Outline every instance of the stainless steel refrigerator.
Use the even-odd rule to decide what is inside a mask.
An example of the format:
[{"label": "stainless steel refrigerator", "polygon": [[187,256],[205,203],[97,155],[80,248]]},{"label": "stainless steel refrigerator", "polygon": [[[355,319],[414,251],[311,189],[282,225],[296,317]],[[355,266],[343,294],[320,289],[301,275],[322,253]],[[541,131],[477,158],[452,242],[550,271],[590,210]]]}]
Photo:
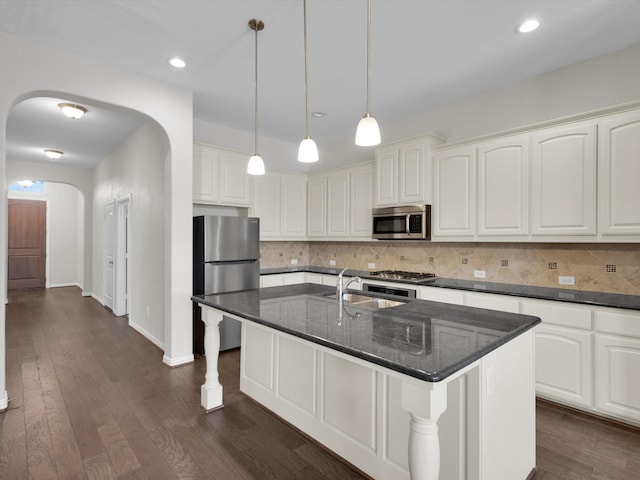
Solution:
[{"label": "stainless steel refrigerator", "polygon": [[[212,216],[207,215],[193,217],[193,294],[211,294],[259,288],[260,268],[259,219],[250,217]],[[220,324],[220,351],[240,347],[241,323],[234,319],[225,317]],[[194,301],[193,312],[193,343],[194,353],[204,354],[204,325],[201,319],[201,309]]]}]

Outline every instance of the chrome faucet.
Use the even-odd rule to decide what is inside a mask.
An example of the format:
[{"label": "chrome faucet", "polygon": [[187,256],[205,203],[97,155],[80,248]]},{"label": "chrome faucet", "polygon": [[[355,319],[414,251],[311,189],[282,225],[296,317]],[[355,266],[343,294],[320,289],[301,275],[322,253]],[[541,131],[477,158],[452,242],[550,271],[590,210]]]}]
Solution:
[{"label": "chrome faucet", "polygon": [[342,310],[344,289],[345,291],[353,282],[360,283],[362,282],[362,279],[358,276],[351,278],[347,281],[346,285],[343,284],[343,275],[347,268],[346,266],[338,275],[336,287],[336,295],[338,299],[341,311]]}]

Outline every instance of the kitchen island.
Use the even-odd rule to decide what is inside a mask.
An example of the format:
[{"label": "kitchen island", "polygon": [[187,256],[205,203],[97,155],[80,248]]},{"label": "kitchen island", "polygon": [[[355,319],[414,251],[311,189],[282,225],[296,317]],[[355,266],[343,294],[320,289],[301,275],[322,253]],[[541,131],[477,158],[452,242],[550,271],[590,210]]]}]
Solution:
[{"label": "kitchen island", "polygon": [[192,298],[203,306],[207,371],[202,393],[202,405],[208,412],[222,406],[222,389],[217,375],[218,325],[224,314],[242,321],[241,390],[374,478],[524,480],[535,471],[534,327],[540,320],[534,317],[413,299],[391,308],[372,308],[364,303],[338,305],[333,288],[312,284],[301,284]]}]

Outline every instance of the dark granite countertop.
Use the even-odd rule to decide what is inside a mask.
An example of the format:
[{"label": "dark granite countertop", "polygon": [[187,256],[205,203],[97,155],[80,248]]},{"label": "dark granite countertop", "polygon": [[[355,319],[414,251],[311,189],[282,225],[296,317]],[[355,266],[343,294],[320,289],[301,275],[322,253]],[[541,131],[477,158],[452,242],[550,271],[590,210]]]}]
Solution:
[{"label": "dark granite countertop", "polygon": [[374,311],[345,303],[341,316],[338,301],[327,296],[335,293],[335,288],[316,284],[307,283],[220,294],[193,296],[192,300],[353,356],[425,381],[437,383],[538,324],[541,320],[536,317],[421,300],[410,300],[402,305]]},{"label": "dark granite countertop", "polygon": [[[433,287],[471,291],[546,300],[633,310],[640,310],[640,296],[577,290],[573,289],[540,287],[480,281],[460,280],[444,278],[438,278],[414,282],[403,280],[386,279],[370,276],[368,271],[354,270],[347,270],[344,275],[353,276],[359,276],[365,279]],[[270,268],[261,270],[261,275],[298,272],[307,272],[337,275],[341,269],[309,266],[295,266],[291,267]]]}]

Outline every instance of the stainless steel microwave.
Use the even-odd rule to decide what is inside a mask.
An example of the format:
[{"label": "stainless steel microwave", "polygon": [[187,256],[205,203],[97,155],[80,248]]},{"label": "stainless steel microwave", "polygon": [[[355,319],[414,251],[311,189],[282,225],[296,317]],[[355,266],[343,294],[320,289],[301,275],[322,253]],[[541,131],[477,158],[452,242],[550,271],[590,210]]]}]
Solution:
[{"label": "stainless steel microwave", "polygon": [[431,240],[431,205],[408,205],[406,206],[400,206],[377,208],[372,209],[373,224],[372,227],[372,238],[377,239],[400,240]]}]

